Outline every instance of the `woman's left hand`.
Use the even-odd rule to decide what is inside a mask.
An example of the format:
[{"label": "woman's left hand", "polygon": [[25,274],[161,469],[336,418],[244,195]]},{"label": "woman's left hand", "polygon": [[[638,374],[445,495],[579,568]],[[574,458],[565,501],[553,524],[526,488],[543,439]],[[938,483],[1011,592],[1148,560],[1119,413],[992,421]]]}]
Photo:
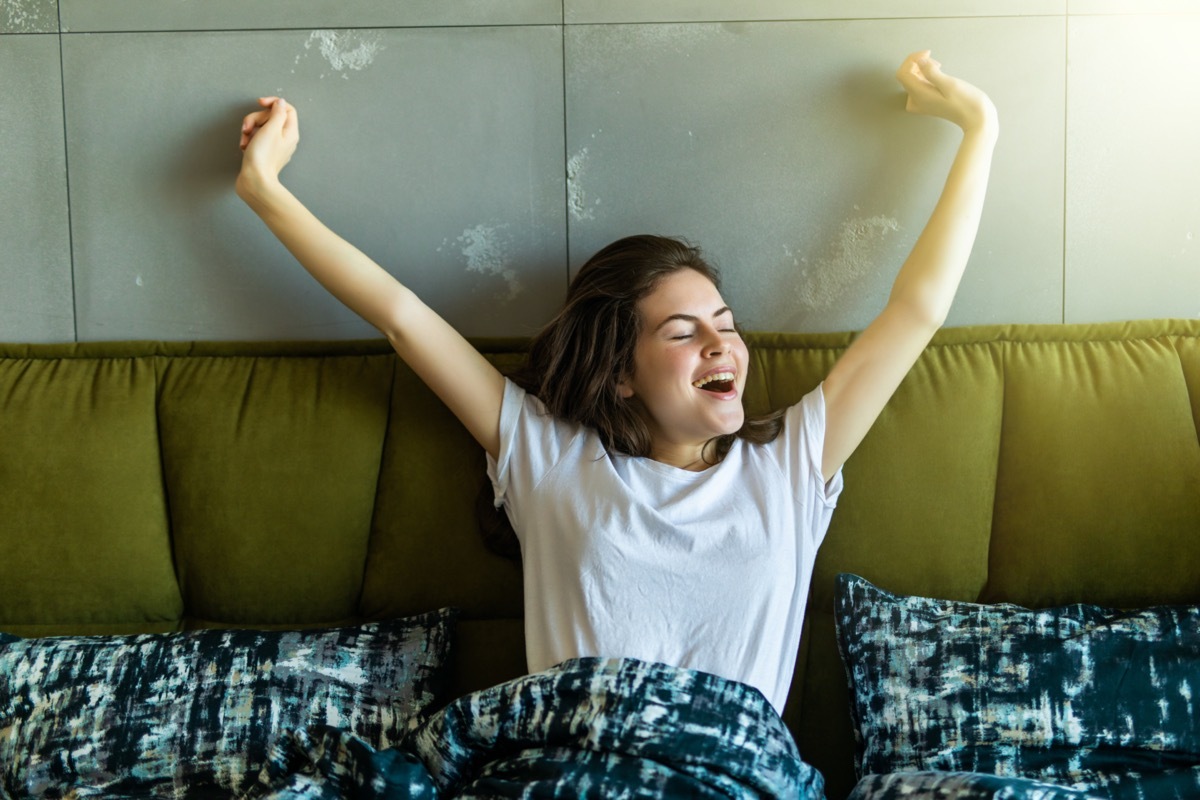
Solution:
[{"label": "woman's left hand", "polygon": [[930,50],[910,54],[897,71],[896,77],[908,94],[906,108],[909,112],[943,118],[957,125],[966,132],[977,130],[995,132],[998,128],[998,117],[994,104],[984,92],[967,82],[943,73],[939,62],[932,58]]}]

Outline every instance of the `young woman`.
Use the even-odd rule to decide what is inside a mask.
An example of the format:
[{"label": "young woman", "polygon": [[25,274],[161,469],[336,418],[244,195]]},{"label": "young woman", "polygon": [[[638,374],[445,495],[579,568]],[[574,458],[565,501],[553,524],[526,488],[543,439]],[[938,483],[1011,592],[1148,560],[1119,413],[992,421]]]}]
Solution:
[{"label": "young woman", "polygon": [[297,111],[281,98],[268,97],[243,121],[241,143],[244,154],[236,190],[307,270],[335,296],[386,335],[399,355],[439,396],[485,449],[496,498],[519,536],[524,572],[528,667],[533,672],[579,656],[631,657],[710,672],[755,686],[781,711],[790,685],[813,564],[841,488],[841,469],[947,314],[976,235],[998,129],[996,110],[984,92],[951,76],[925,51],[909,55],[897,72],[910,112],[945,118],[962,129],[963,139],[933,214],[899,273],[886,306],[841,357],[821,385],[794,406],[759,420],[746,420],[741,402],[750,360],[714,273],[695,248],[653,235],[624,238],[595,254],[572,281],[564,309],[535,339],[528,367],[515,381],[505,378],[447,323],[391,275],[325,227],[278,180],[298,143]]}]

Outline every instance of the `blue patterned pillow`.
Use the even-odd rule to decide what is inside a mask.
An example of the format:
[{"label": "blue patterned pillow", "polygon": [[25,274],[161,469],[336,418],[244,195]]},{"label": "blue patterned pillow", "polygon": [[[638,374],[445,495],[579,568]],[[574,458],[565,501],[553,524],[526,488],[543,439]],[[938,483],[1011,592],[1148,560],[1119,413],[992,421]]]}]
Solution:
[{"label": "blue patterned pillow", "polygon": [[836,614],[838,643],[849,678],[860,774],[929,770],[976,772],[1034,779],[1085,789],[1106,797],[1200,797],[1200,606],[1163,607],[1126,611],[1079,605],[1040,610],[893,595],[854,575],[838,575]]},{"label": "blue patterned pillow", "polygon": [[71,790],[175,798],[222,792],[226,797],[249,788],[256,780],[271,740],[287,731],[319,724],[340,727],[379,748],[394,745],[422,720],[424,712],[443,700],[444,672],[457,612],[444,609],[415,617],[346,628],[299,631],[206,630],[175,634],[18,639],[0,643],[0,796],[23,797],[62,796]]},{"label": "blue patterned pillow", "polygon": [[858,782],[847,800],[1092,800],[1095,796],[1082,791],[1022,778],[1004,777],[974,773],[944,772],[901,772],[884,775],[868,775]]}]

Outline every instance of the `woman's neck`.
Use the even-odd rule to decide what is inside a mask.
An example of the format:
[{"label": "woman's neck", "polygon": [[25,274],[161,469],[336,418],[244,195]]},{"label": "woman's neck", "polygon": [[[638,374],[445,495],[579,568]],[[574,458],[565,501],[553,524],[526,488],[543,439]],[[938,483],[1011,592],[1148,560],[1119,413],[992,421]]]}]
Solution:
[{"label": "woman's neck", "polygon": [[696,472],[703,471],[716,463],[716,440],[711,440],[703,444],[687,446],[679,445],[656,445],[650,456],[652,460],[681,469]]}]

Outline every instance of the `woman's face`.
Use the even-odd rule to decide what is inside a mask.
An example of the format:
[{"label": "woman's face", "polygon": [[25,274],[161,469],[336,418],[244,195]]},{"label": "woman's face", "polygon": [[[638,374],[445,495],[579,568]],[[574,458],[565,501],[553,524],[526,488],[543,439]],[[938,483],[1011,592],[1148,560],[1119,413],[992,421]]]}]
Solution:
[{"label": "woman's face", "polygon": [[699,272],[683,268],[665,278],[638,305],[642,326],[635,348],[633,375],[618,384],[623,398],[637,397],[646,411],[655,450],[702,445],[713,437],[736,432],[745,420],[742,399],[748,365],[748,350],[734,326],[733,315],[713,283]]}]

